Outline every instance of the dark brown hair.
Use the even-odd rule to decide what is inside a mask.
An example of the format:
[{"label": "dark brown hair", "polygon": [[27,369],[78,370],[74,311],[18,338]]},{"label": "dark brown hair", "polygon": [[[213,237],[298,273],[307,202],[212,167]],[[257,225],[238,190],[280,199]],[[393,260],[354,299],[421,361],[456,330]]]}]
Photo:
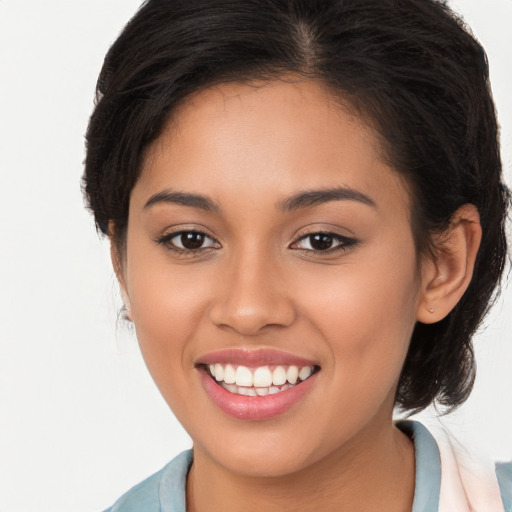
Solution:
[{"label": "dark brown hair", "polygon": [[139,176],[144,149],[159,136],[167,119],[179,103],[194,92],[222,82],[278,79],[290,73],[321,80],[371,122],[382,139],[387,160],[407,181],[412,195],[412,226],[418,252],[425,255],[432,246],[432,235],[447,228],[456,209],[469,202],[477,207],[484,233],[471,284],[459,303],[445,319],[432,325],[417,323],[401,375],[396,400],[404,410],[420,410],[434,401],[452,409],[468,397],[474,381],[475,366],[471,338],[487,311],[503,271],[506,255],[504,224],[510,196],[502,182],[497,123],[488,81],[488,66],[484,50],[444,2],[432,0],[150,0],[145,2],[108,52],[97,85],[97,102],[88,127],[84,186],[87,200],[100,230],[106,233],[110,222],[115,226],[116,243],[121,245],[125,235],[131,191]]}]

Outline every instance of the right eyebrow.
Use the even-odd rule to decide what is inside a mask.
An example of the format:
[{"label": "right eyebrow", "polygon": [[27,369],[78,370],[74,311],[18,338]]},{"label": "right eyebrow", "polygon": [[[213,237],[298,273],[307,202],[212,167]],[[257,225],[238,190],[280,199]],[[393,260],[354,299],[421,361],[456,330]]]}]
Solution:
[{"label": "right eyebrow", "polygon": [[177,204],[199,209],[207,212],[220,213],[220,208],[215,201],[204,195],[180,192],[173,192],[167,189],[166,189],[151,196],[145,204],[143,209],[147,209],[155,205],[165,203]]}]

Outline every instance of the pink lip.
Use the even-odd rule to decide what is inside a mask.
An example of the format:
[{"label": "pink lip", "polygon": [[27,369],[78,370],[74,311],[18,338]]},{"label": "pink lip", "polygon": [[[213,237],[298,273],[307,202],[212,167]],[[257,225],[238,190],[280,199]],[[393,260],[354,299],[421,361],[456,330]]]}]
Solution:
[{"label": "pink lip", "polygon": [[269,365],[293,365],[301,367],[306,366],[312,366],[318,363],[292,354],[271,349],[265,349],[251,350],[244,348],[238,349],[227,349],[206,354],[198,359],[198,364],[208,365],[217,363],[224,364],[228,364],[241,365],[249,367],[255,367]]},{"label": "pink lip", "polygon": [[246,420],[263,420],[272,418],[283,414],[299,402],[315,383],[318,373],[315,373],[304,381],[284,391],[272,395],[251,397],[235,394],[228,391],[215,382],[213,378],[208,374],[204,366],[200,366],[198,370],[203,386],[211,399],[223,412],[234,418]]}]

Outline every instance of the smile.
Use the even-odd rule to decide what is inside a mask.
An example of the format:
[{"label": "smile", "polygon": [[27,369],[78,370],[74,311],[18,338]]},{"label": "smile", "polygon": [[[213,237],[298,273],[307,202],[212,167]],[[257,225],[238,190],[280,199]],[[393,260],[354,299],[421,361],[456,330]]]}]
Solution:
[{"label": "smile", "polygon": [[243,348],[217,351],[203,356],[197,360],[196,367],[200,380],[206,393],[214,404],[227,415],[237,419],[254,421],[267,420],[283,415],[300,404],[312,391],[316,386],[321,369],[315,361],[285,352],[272,349],[249,350]]},{"label": "smile", "polygon": [[207,366],[207,370],[212,378],[214,378],[222,388],[231,393],[239,395],[252,397],[272,395],[280,393],[289,389],[306,380],[314,373],[315,369],[314,365],[309,365],[300,367],[295,365],[261,366],[253,368],[241,365],[225,364],[216,363]]}]

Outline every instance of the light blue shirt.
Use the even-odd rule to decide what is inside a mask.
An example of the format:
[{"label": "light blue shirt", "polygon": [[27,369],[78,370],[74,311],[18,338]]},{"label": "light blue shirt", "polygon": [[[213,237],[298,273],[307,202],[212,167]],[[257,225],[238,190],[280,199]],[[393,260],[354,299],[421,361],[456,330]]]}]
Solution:
[{"label": "light blue shirt", "polygon": [[[134,487],[119,499],[107,512],[186,512],[186,478],[193,459],[192,449],[181,453],[161,470]],[[436,442],[428,430],[420,423],[412,421],[406,421],[398,423],[399,428],[412,438],[415,447],[416,467],[415,493],[412,512],[438,512],[441,476],[441,469],[439,452]],[[512,511],[512,463],[497,464],[496,471],[504,507],[507,512]]]}]

